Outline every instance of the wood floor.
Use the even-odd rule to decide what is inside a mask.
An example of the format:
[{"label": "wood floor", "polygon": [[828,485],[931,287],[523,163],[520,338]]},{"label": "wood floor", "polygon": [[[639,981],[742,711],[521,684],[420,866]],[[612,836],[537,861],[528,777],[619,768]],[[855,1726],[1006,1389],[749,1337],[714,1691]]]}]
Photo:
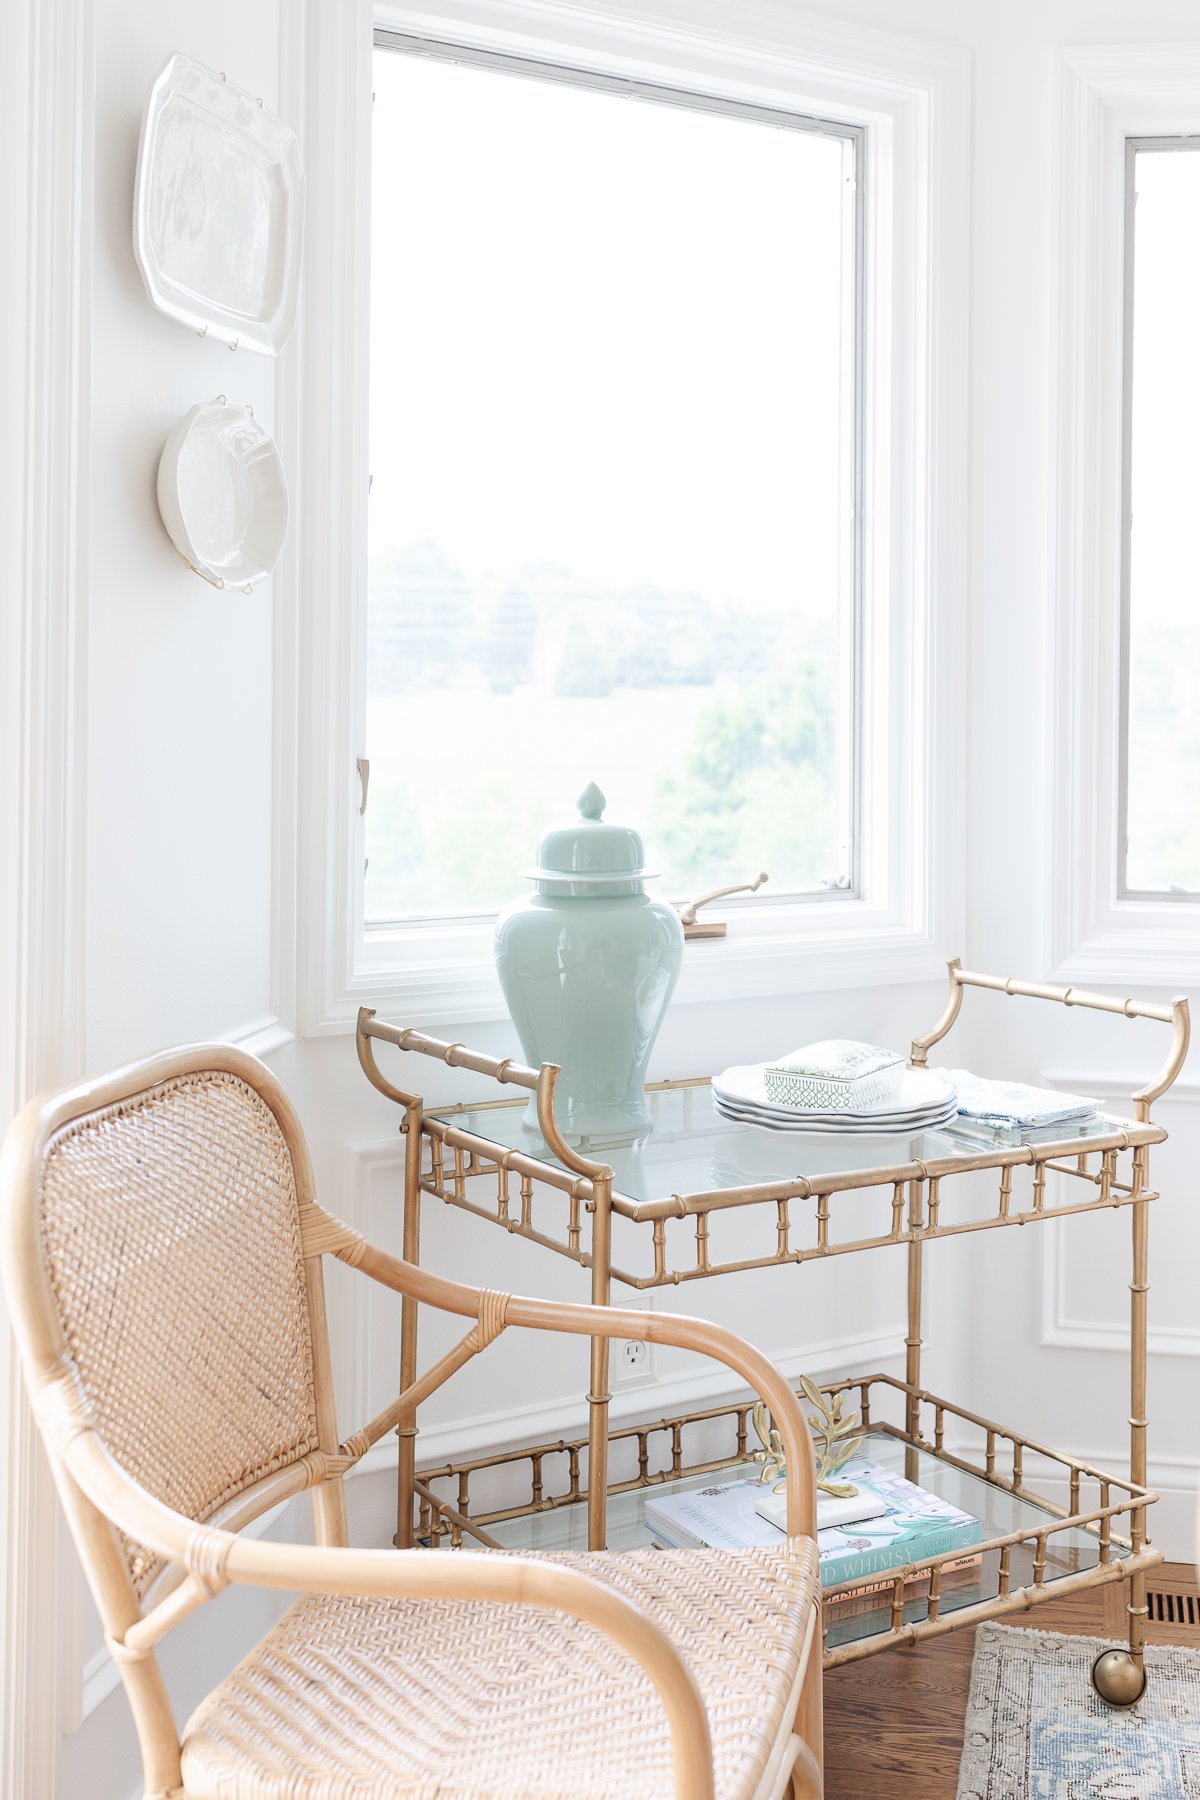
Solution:
[{"label": "wood floor", "polygon": [[[964,1630],[910,1649],[895,1650],[829,1671],[825,1679],[826,1800],[954,1800],[975,1633]],[[1020,1615],[1003,1622],[1120,1641],[1126,1591],[1123,1583],[1045,1604],[1033,1614]],[[1197,1593],[1195,1570],[1168,1563],[1152,1572],[1152,1587]],[[1200,1647],[1200,1629],[1151,1624],[1150,1642],[1178,1642]]]}]

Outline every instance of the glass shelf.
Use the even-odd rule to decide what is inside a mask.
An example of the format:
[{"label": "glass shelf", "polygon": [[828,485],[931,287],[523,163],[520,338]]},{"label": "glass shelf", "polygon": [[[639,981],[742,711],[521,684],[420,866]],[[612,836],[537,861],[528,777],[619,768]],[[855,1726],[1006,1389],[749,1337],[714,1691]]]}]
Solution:
[{"label": "glass shelf", "polygon": [[[1022,1147],[999,1145],[957,1135],[946,1129],[916,1133],[790,1133],[730,1120],[714,1111],[707,1081],[647,1093],[653,1121],[649,1135],[635,1142],[627,1138],[586,1138],[576,1145],[583,1155],[613,1167],[615,1191],[636,1202],[800,1179],[810,1180],[872,1169],[890,1170],[904,1164],[1002,1163],[1011,1149],[1022,1159]],[[517,1149],[556,1168],[563,1167],[538,1132],[527,1124],[527,1103],[517,1101],[478,1108],[431,1109],[432,1116],[495,1143],[501,1149]],[[1095,1140],[1122,1131],[1158,1135],[1125,1119],[1101,1116],[1059,1140],[1037,1144],[1039,1156],[1059,1156],[1087,1148]]]},{"label": "glass shelf", "polygon": [[[984,1541],[1028,1529],[1032,1541],[1013,1547],[1010,1558],[1010,1590],[1034,1584],[1034,1535],[1047,1530],[1045,1583],[1098,1567],[1101,1559],[1099,1538],[1093,1531],[1077,1527],[1061,1528],[1061,1518],[1048,1507],[1018,1496],[983,1478],[960,1469],[929,1452],[912,1450],[891,1433],[871,1432],[861,1454],[897,1472],[980,1520]],[[757,1465],[748,1463],[608,1496],[607,1537],[609,1549],[646,1549],[653,1540],[645,1519],[645,1503],[664,1494],[693,1491],[723,1482],[757,1478]],[[583,1501],[561,1508],[525,1515],[482,1527],[496,1543],[513,1552],[585,1551],[587,1547],[587,1506]],[[940,1615],[999,1598],[999,1551],[991,1551],[976,1568],[943,1573],[939,1603]],[[884,1590],[876,1607],[852,1601],[853,1611],[830,1608],[825,1648],[829,1649],[891,1630],[891,1590]],[[904,1624],[926,1620],[927,1590],[915,1589],[903,1612]],[[1112,1543],[1109,1560],[1116,1561],[1128,1554],[1121,1545]],[[915,1476],[904,1459],[916,1456]]]}]

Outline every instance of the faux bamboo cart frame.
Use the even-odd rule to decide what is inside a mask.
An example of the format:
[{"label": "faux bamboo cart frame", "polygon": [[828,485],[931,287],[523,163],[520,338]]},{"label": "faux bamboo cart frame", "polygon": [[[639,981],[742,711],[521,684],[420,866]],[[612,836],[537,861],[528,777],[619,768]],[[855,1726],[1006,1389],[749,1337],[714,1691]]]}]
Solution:
[{"label": "faux bamboo cart frame", "polygon": [[[894,1572],[889,1629],[825,1650],[826,1664],[837,1664],[1033,1606],[1055,1595],[1118,1580],[1128,1581],[1128,1650],[1106,1651],[1092,1669],[1097,1692],[1112,1705],[1132,1705],[1144,1691],[1145,1571],[1163,1558],[1146,1538],[1146,1509],[1157,1497],[1146,1486],[1147,1265],[1150,1149],[1167,1136],[1150,1118],[1150,1108],[1172,1085],[1186,1058],[1191,1026],[1186,998],[1163,1006],[949,967],[949,998],[937,1025],[912,1042],[910,1067],[925,1067],[928,1051],[952,1030],[968,986],[1171,1025],[1171,1049],[1159,1075],[1132,1095],[1133,1120],[1104,1118],[1110,1128],[1052,1143],[1009,1147],[980,1145],[979,1153],[640,1200],[616,1191],[613,1169],[564,1140],[555,1116],[556,1065],[534,1069],[384,1023],[368,1008],[358,1014],[357,1054],[371,1084],[404,1109],[405,1158],[403,1256],[419,1261],[421,1200],[428,1195],[589,1268],[593,1305],[610,1305],[613,1278],[642,1290],[903,1244],[907,1255],[906,1380],[869,1374],[836,1385],[854,1394],[868,1426],[905,1442],[911,1474],[922,1450],[1049,1514],[1053,1522],[987,1538],[980,1549],[999,1558],[995,1597],[944,1612],[943,1573],[952,1557],[929,1558]],[[1131,1212],[1129,1479],[1106,1473],[926,1391],[921,1384],[923,1257],[931,1240],[1123,1207]],[[592,1339],[587,1436],[417,1473],[415,1415],[399,1425],[397,1546],[472,1538],[491,1545],[490,1524],[583,1502],[586,1491],[589,1547],[604,1548],[608,1496],[745,1461],[750,1404],[721,1407],[609,1433],[609,1339]],[[458,1117],[526,1104],[521,1096],[425,1110],[422,1099],[387,1080],[375,1060],[377,1042],[426,1055],[533,1094],[541,1136],[555,1163],[456,1123]],[[733,1261],[713,1261],[709,1219],[731,1208],[774,1208],[774,1248]],[[830,1234],[835,1199],[871,1188],[891,1189],[888,1228],[843,1240]],[[529,1463],[529,1501],[508,1508],[472,1512],[472,1478],[521,1462]],[[989,1206],[969,1218],[944,1216],[942,1188],[952,1176],[998,1172],[998,1190]],[[641,1275],[613,1263],[613,1217],[649,1229],[654,1270]],[[731,1454],[688,1463],[683,1454],[683,1428],[704,1421],[726,1422],[731,1434]],[[1081,1532],[1096,1540],[1097,1564],[1046,1580],[1057,1535]],[[1026,1455],[1049,1459],[1070,1497],[1065,1508],[1032,1491],[1025,1478]],[[417,1380],[417,1302],[403,1300],[400,1388]],[[637,1441],[638,1475],[609,1485],[609,1442]],[[905,1623],[906,1579],[927,1575],[927,1617]],[[982,1461],[946,1448],[947,1422],[983,1437]],[[794,1243],[793,1204],[811,1205],[816,1223],[810,1244]],[[1079,1184],[1076,1198],[1055,1205],[1046,1194],[1048,1174]],[[872,1403],[889,1396],[903,1405],[903,1428],[880,1418]],[[651,1473],[650,1445],[662,1433],[669,1443],[670,1466]],[[567,1467],[563,1491],[547,1493],[546,1463],[552,1456]],[[708,1077],[651,1084],[648,1093],[708,1088]],[[690,1226],[690,1254],[676,1264],[669,1250],[670,1243]],[[534,1184],[566,1196],[549,1219]],[[1015,1565],[1031,1548],[1032,1580],[1014,1587]],[[1015,1180],[1029,1170],[1029,1196],[1023,1204]]]}]

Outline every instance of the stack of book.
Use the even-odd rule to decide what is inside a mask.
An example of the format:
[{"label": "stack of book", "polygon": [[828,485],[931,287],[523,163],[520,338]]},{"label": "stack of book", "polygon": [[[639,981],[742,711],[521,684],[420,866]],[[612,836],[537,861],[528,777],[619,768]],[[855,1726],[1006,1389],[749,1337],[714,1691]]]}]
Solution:
[{"label": "stack of book", "polygon": [[[883,1605],[896,1577],[890,1572],[935,1556],[950,1559],[942,1565],[942,1587],[971,1578],[981,1564],[981,1521],[872,1460],[859,1455],[838,1470],[838,1480],[853,1483],[859,1492],[856,1501],[821,1502],[818,1511],[818,1552],[822,1588],[839,1588],[832,1605],[873,1609]],[[752,1478],[648,1498],[644,1522],[659,1547],[731,1549],[780,1543],[785,1525],[785,1497]],[[905,1598],[917,1598],[930,1583],[927,1572],[906,1579]],[[847,1520],[846,1509],[861,1515]]]}]

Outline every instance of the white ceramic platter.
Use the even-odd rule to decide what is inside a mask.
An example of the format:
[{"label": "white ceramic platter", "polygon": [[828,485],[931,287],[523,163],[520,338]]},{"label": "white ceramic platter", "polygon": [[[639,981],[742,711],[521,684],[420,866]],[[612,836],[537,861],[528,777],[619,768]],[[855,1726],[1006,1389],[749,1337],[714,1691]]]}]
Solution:
[{"label": "white ceramic platter", "polygon": [[142,128],[135,187],[134,250],[148,294],[159,310],[228,344],[277,355],[295,323],[300,268],[305,182],[295,133],[252,96],[180,52],[171,57],[151,89]]},{"label": "white ceramic platter", "polygon": [[900,1122],[880,1122],[849,1124],[828,1118],[823,1122],[815,1122],[803,1116],[794,1123],[772,1120],[760,1114],[716,1104],[715,1111],[721,1116],[755,1131],[775,1135],[802,1135],[826,1138],[885,1137],[913,1137],[949,1124],[957,1115],[953,1105],[939,1113],[928,1115],[917,1115]]},{"label": "white ceramic platter", "polygon": [[766,1119],[787,1124],[799,1124],[819,1117],[836,1125],[863,1125],[874,1122],[895,1126],[915,1114],[941,1112],[956,1106],[956,1089],[939,1071],[924,1069],[904,1069],[896,1092],[874,1103],[835,1113],[814,1114],[773,1104],[767,1096],[764,1065],[746,1065],[727,1069],[712,1082],[714,1093],[722,1103],[760,1114]]},{"label": "white ceramic platter", "polygon": [[223,398],[195,406],[170,433],[160,459],[157,482],[158,505],[169,536],[189,566],[218,587],[250,587],[270,573],[282,547],[288,520],[288,495],[281,462],[274,440],[256,419],[250,406],[230,404]]}]

